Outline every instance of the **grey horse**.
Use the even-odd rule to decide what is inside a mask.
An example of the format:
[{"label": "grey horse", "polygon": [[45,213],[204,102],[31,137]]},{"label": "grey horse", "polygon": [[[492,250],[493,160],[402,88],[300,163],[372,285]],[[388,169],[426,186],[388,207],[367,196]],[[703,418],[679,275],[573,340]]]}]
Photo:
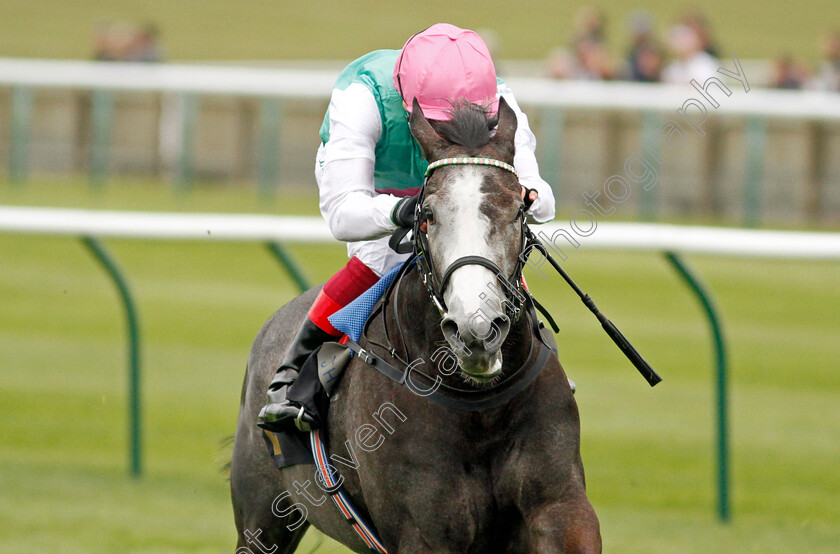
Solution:
[{"label": "grey horse", "polygon": [[[454,165],[437,168],[426,183],[422,207],[429,272],[447,276],[439,308],[430,299],[421,266],[415,265],[390,292],[389,306],[372,319],[363,345],[397,368],[409,359],[418,370],[412,386],[404,386],[380,374],[357,356],[352,359],[330,401],[328,438],[332,466],[341,473],[345,493],[376,528],[388,552],[601,552],[599,521],[586,496],[578,409],[564,372],[555,354],[543,359],[538,376],[503,403],[476,410],[447,407],[424,397],[436,382],[440,393],[455,398],[475,391],[492,396],[494,388],[533,367],[540,340],[533,310],[511,318],[506,311],[507,297],[500,275],[512,275],[518,284],[522,203],[516,175],[491,165]],[[318,290],[312,289],[281,308],[262,326],[251,349],[244,381],[230,477],[239,552],[293,552],[310,524],[358,553],[370,551],[329,499],[312,465],[296,465],[277,471],[255,422],[269,382]],[[432,127],[415,104],[410,121],[412,132],[429,162],[461,156],[513,163],[516,116],[502,99],[495,135],[482,110],[462,105],[449,125]],[[454,261],[464,258],[491,260],[491,264],[465,263],[447,274]]]}]

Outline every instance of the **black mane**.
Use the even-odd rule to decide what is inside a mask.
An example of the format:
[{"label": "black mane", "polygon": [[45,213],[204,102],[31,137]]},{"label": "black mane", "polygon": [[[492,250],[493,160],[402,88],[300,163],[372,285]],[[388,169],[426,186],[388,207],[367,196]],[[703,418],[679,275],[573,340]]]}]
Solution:
[{"label": "black mane", "polygon": [[463,99],[452,103],[449,112],[453,118],[448,121],[434,121],[430,122],[437,133],[450,142],[464,147],[473,153],[489,143],[491,138],[491,130],[495,128],[498,122],[498,115],[489,116],[489,106],[473,104]]}]

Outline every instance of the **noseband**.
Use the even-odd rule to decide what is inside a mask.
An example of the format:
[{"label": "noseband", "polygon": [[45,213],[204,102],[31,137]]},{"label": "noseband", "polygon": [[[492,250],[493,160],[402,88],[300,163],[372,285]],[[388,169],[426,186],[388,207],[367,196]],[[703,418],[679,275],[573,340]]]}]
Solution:
[{"label": "noseband", "polygon": [[469,265],[479,265],[491,270],[505,288],[505,313],[512,321],[516,320],[521,312],[524,296],[519,291],[524,260],[522,255],[525,251],[527,238],[524,206],[520,207],[517,217],[520,223],[520,247],[516,266],[510,276],[505,276],[500,268],[490,259],[480,256],[468,255],[457,259],[448,266],[441,277],[437,275],[431,262],[427,233],[420,229],[426,220],[423,204],[427,184],[432,173],[439,167],[455,165],[482,165],[496,167],[517,175],[516,169],[511,165],[492,158],[457,157],[438,160],[430,164],[425,173],[425,183],[421,190],[417,205],[417,210],[413,232],[413,251],[416,255],[422,280],[433,302],[443,317],[447,310],[443,298],[443,294],[453,274],[457,269]]}]

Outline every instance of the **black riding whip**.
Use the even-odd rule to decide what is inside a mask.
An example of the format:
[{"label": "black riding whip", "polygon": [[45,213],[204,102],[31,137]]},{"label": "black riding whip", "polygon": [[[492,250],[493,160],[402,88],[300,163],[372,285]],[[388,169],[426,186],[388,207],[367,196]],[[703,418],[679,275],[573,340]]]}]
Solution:
[{"label": "black riding whip", "polygon": [[659,383],[662,379],[650,365],[620,331],[605,315],[601,313],[596,305],[589,295],[583,292],[555,260],[550,255],[547,250],[538,240],[528,228],[529,242],[531,247],[538,250],[571,287],[587,307],[597,318],[606,332],[652,387]]}]

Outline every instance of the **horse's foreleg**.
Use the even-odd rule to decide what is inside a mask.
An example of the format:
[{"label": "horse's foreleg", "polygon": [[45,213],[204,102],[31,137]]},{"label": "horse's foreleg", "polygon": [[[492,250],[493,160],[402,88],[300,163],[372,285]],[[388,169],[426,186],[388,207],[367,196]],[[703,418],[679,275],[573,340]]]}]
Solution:
[{"label": "horse's foreleg", "polygon": [[527,519],[530,546],[529,551],[540,553],[561,553],[588,554],[601,552],[601,539],[598,519],[585,494],[575,494],[574,496],[534,509]]}]

